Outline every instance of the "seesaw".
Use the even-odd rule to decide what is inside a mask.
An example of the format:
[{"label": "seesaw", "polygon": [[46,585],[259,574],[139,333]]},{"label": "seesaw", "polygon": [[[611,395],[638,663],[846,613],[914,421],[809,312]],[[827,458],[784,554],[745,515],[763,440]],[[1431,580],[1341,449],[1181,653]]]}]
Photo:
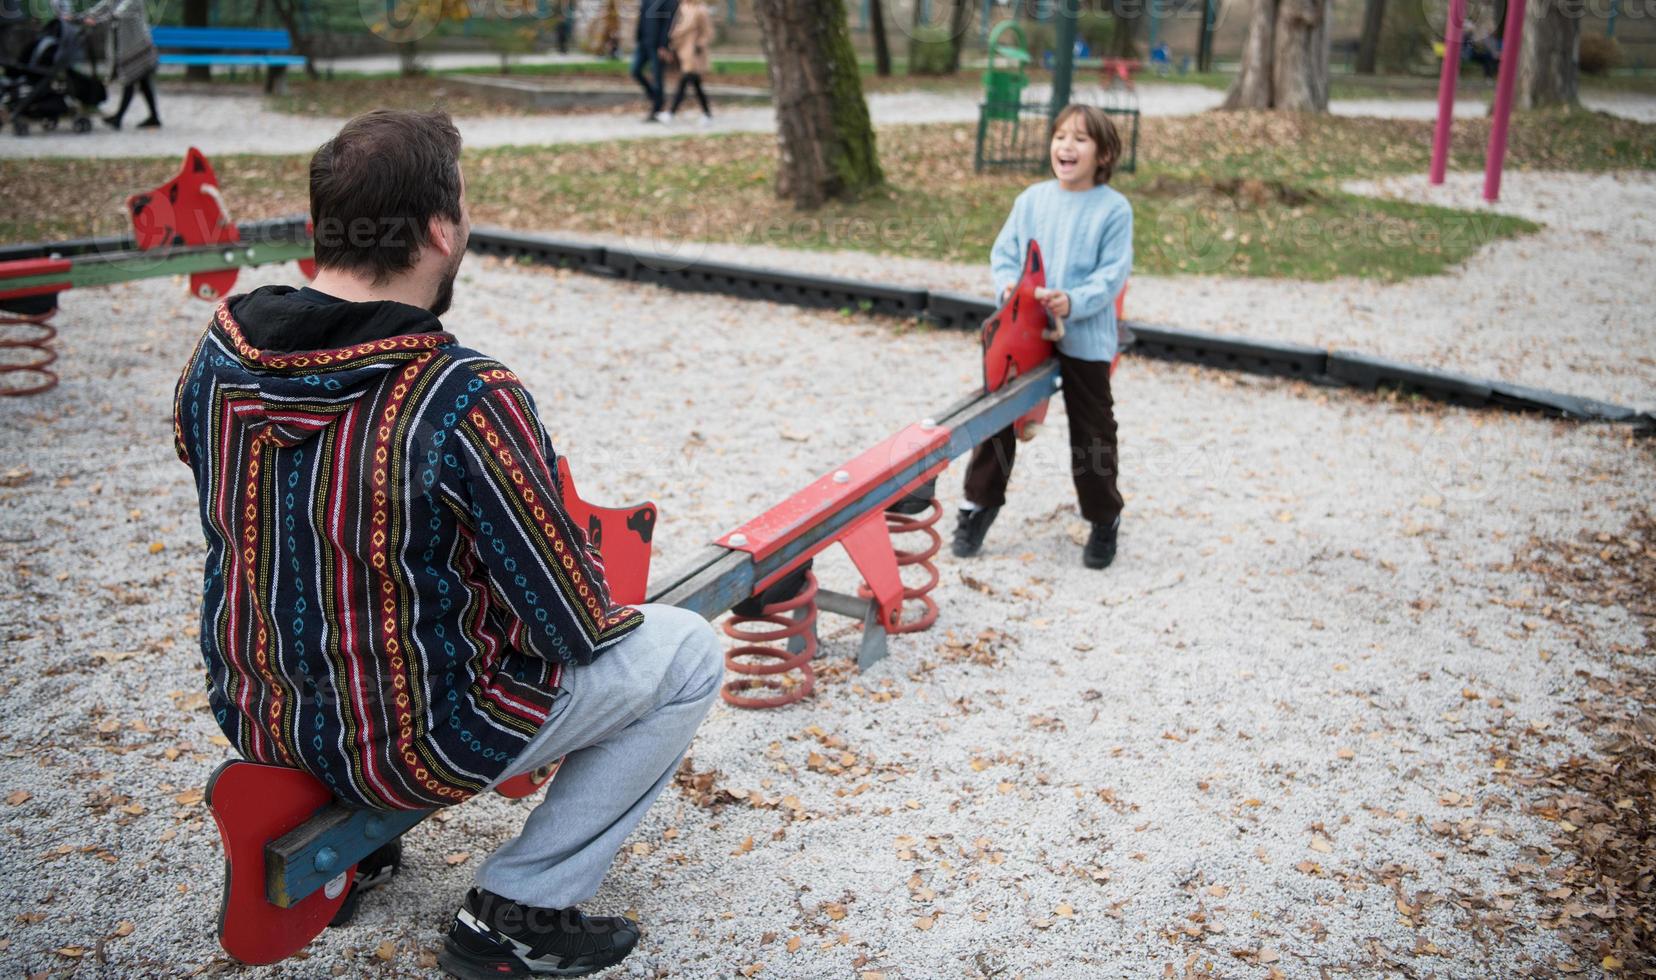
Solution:
[{"label": "seesaw", "polygon": [[101,248],[80,254],[56,255],[0,261],[0,301],[50,295],[69,290],[147,278],[188,275],[190,295],[212,301],[230,293],[240,268],[298,260],[307,278],[315,274],[309,235],[245,243],[236,224],[230,219],[212,167],[204,155],[192,146],[178,175],[154,190],[129,196],[125,207],[133,229],[130,248],[123,242],[100,242]]},{"label": "seesaw", "polygon": [[[643,600],[678,605],[712,619],[807,567],[814,557],[837,543],[846,550],[866,586],[866,597],[818,590],[813,600],[829,611],[857,617],[864,625],[859,663],[865,665],[884,655],[886,634],[902,627],[904,588],[887,522],[887,510],[932,481],[948,462],[1045,403],[1057,387],[1056,364],[1033,360],[1039,350],[1009,322],[1000,329],[985,354],[1017,366],[997,390],[969,396],[931,420],[909,425],[718,540],[645,593],[655,507],[604,509],[582,502],[564,469],[565,504],[577,521],[594,533],[618,599],[629,604]],[[354,864],[424,820],[434,811],[368,811],[338,805],[320,781],[298,771],[233,760],[222,765],[208,784],[208,799],[225,845],[226,883],[217,932],[223,948],[234,958],[249,965],[276,962],[302,949],[326,926],[343,901]],[[521,797],[545,783],[522,777],[499,791]]]}]

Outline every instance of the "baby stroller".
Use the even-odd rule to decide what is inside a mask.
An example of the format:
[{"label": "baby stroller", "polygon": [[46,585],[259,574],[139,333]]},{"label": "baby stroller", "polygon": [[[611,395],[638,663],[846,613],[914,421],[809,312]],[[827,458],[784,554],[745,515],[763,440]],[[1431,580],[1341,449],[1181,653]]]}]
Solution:
[{"label": "baby stroller", "polygon": [[[39,122],[45,130],[55,130],[63,118],[72,117],[75,133],[91,132],[94,113],[107,96],[105,85],[95,77],[97,69],[82,29],[67,20],[52,20],[23,45],[21,60],[0,62],[0,125],[8,122],[17,136],[28,136],[31,121]],[[89,71],[82,72],[76,66],[83,58],[88,60]]]}]

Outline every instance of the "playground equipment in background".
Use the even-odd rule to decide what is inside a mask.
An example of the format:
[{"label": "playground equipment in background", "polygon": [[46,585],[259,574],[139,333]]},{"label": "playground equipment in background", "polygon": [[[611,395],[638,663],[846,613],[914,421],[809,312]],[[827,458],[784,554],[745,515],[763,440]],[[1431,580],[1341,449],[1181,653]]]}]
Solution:
[{"label": "playground equipment in background", "polygon": [[[988,62],[983,76],[984,88],[983,118],[1016,121],[1028,81],[1026,69],[1031,60],[1024,33],[1015,21],[1007,20],[996,25],[991,32],[988,41]],[[1016,44],[1001,43],[1002,34],[1016,34]],[[1006,66],[996,66],[997,57],[1006,62]],[[980,123],[980,142],[983,128]]]},{"label": "playground equipment in background", "polygon": [[[1012,19],[998,23],[990,34],[989,64],[984,74],[984,99],[980,106],[974,156],[974,169],[1042,172],[1048,165],[1048,134],[1057,110],[1048,102],[1025,101],[1028,78],[1024,68],[1031,60],[1021,28]],[[1068,101],[1094,105],[1117,120],[1125,146],[1116,172],[1136,172],[1140,119],[1138,96],[1130,75],[1139,63],[1108,58],[1100,87],[1071,93]],[[1017,44],[1001,41],[1004,35],[1015,35]],[[1004,60],[1005,66],[997,65],[997,58]]]},{"label": "playground equipment in background", "polygon": [[1119,86],[1135,88],[1133,75],[1145,67],[1145,63],[1137,59],[1129,58],[1106,57],[1100,61],[1101,84],[1107,89]]},{"label": "playground equipment in background", "polygon": [[[1432,185],[1441,185],[1445,179],[1450,142],[1454,102],[1466,16],[1466,0],[1450,0],[1443,43],[1437,115],[1434,131],[1429,177]],[[1499,61],[1490,132],[1486,149],[1484,200],[1491,203],[1498,201],[1519,58],[1504,56]],[[1506,10],[1503,36],[1500,43],[1500,52],[1513,53],[1521,51],[1526,0],[1510,0]]]},{"label": "playground equipment in background", "polygon": [[210,300],[229,293],[242,267],[298,260],[305,276],[313,276],[315,268],[308,234],[301,240],[283,239],[243,242],[239,228],[230,220],[211,165],[201,151],[191,147],[177,176],[151,191],[130,196],[125,207],[133,229],[132,239],[87,243],[92,247],[76,254],[44,254],[0,262],[0,325],[25,326],[41,332],[30,336],[0,338],[0,349],[26,349],[37,353],[29,363],[0,363],[0,378],[21,374],[35,381],[0,386],[0,397],[38,394],[57,385],[57,375],[47,367],[57,358],[50,345],[56,331],[45,323],[57,311],[56,295],[68,289],[170,275],[188,275],[191,295]]}]

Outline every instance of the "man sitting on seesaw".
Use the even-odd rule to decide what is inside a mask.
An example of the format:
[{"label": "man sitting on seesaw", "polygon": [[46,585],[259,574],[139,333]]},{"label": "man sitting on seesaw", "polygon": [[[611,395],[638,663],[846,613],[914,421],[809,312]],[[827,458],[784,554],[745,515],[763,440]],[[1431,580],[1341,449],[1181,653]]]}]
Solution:
[{"label": "man sitting on seesaw", "polygon": [[[442,327],[469,232],[458,132],[446,114],[379,111],[356,117],[315,153],[309,171],[317,276],[308,288],[266,286],[222,303],[179,380],[176,407],[177,450],[195,473],[207,546],[201,633],[211,711],[232,743],[247,760],[305,769],[350,806],[419,810],[457,804],[512,777],[568,757],[520,834],[484,861],[446,939],[439,961],[449,973],[466,978],[586,974],[622,961],[640,937],[638,926],[625,918],[583,915],[575,906],[593,898],[618,848],[672,776],[719,686],[722,654],[710,626],[694,613],[659,604],[633,609],[612,603],[600,557],[562,507],[554,451],[528,392],[508,367],[462,344]],[[384,881],[401,863],[395,842],[359,864],[353,889]]]}]

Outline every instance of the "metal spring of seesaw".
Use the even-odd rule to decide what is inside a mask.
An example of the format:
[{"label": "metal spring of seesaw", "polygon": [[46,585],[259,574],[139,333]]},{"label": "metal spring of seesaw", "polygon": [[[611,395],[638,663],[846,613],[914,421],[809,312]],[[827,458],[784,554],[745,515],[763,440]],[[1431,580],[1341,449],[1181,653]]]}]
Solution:
[{"label": "metal spring of seesaw", "polygon": [[[42,393],[55,387],[59,380],[57,374],[48,367],[57,359],[57,352],[50,346],[57,334],[56,329],[45,322],[55,313],[54,309],[37,314],[17,314],[0,312],[0,326],[7,328],[0,335],[0,352],[15,350],[33,352],[35,359],[22,363],[0,363],[0,392],[0,397],[19,397]],[[33,384],[14,384],[8,376],[14,374],[33,375],[41,379]],[[19,334],[18,327],[23,331],[33,331]]]},{"label": "metal spring of seesaw", "polygon": [[[800,592],[794,597],[764,606],[758,616],[744,616],[733,612],[723,625],[723,632],[739,643],[725,652],[726,668],[739,676],[728,681],[721,687],[721,698],[732,706],[751,709],[782,707],[802,700],[813,692],[815,677],[812,661],[818,648],[815,626],[817,619],[817,581],[813,573],[807,572]],[[780,676],[796,670],[802,678],[796,683],[790,683]],[[794,638],[803,638],[800,651],[791,652],[786,648]],[[746,692],[761,690],[775,692],[767,695],[754,695]]]},{"label": "metal spring of seesaw", "polygon": [[[917,601],[922,604],[921,614],[910,620],[905,613],[902,621],[889,629],[887,633],[909,633],[923,631],[935,624],[939,614],[939,607],[929,593],[939,584],[940,571],[932,560],[942,548],[942,537],[935,527],[942,515],[941,504],[934,498],[927,502],[927,509],[913,515],[890,509],[884,515],[889,533],[894,537],[901,535],[923,535],[923,544],[915,551],[893,546],[899,571],[916,566],[924,571],[924,578],[912,585],[905,581],[903,592],[904,605]],[[858,592],[865,599],[873,594],[863,585]]]}]

